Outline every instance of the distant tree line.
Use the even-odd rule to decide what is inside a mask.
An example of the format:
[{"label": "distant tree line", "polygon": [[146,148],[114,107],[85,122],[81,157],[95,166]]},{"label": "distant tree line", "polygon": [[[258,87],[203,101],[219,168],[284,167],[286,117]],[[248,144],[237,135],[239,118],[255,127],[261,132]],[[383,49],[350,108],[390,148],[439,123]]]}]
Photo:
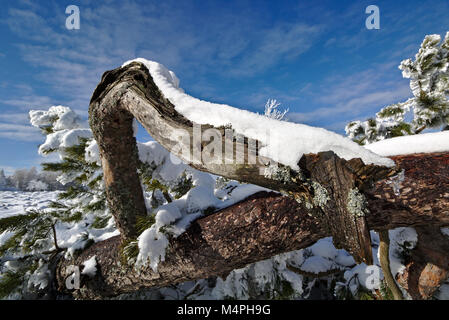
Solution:
[{"label": "distant tree line", "polygon": [[16,169],[12,175],[6,177],[4,170],[0,168],[0,191],[3,190],[34,191],[48,191],[61,190],[66,189],[61,183],[57,181],[57,173],[44,171],[40,172],[34,167],[30,168],[32,169]]}]

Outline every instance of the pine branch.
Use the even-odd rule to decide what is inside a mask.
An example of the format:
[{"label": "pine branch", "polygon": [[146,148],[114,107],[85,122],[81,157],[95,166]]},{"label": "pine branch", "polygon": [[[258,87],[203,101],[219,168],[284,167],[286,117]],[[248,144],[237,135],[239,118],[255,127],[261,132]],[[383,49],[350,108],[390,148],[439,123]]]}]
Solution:
[{"label": "pine branch", "polygon": [[39,212],[32,212],[28,214],[17,215],[4,218],[0,219],[0,233],[2,233],[6,231],[16,231],[21,229],[26,228],[29,223],[34,220],[39,216]]}]

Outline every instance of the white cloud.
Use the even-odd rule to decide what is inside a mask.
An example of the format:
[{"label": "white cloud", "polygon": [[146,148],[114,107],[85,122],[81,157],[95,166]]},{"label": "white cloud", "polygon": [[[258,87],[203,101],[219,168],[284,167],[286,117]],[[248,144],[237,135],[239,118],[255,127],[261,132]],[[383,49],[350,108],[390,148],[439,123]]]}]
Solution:
[{"label": "white cloud", "polygon": [[372,110],[375,112],[369,112],[372,115],[383,107],[389,104],[402,101],[402,99],[410,93],[410,90],[408,86],[403,86],[393,90],[386,90],[372,89],[375,91],[370,93],[364,92],[360,92],[358,97],[344,99],[332,106],[319,108],[313,111],[304,113],[289,113],[289,119],[300,122],[307,122],[315,120],[323,121],[327,119],[331,119],[337,116],[344,116],[352,118],[363,115]]},{"label": "white cloud", "polygon": [[282,60],[291,60],[297,57],[309,49],[313,45],[321,31],[320,26],[311,26],[301,23],[296,24],[283,24],[267,30],[261,30],[262,37],[256,41],[251,50],[242,57],[241,61],[237,61],[236,66],[231,71],[232,74],[240,75],[241,74],[252,75],[267,69]]},{"label": "white cloud", "polygon": [[26,96],[21,96],[17,98],[6,99],[2,101],[3,104],[19,108],[19,109],[28,110],[33,109],[31,108],[47,107],[51,105],[51,98],[45,96],[33,95],[24,95]]},{"label": "white cloud", "polygon": [[0,120],[4,121],[11,124],[11,123],[16,124],[28,124],[29,122],[29,118],[28,113],[1,113],[0,116]]},{"label": "white cloud", "polygon": [[[350,74],[330,76],[322,81],[321,84],[308,86],[304,92],[307,96],[302,100],[313,101],[317,108],[309,112],[297,112],[289,113],[289,120],[304,123],[325,123],[325,127],[334,130],[341,124],[349,122],[347,120],[363,119],[367,117],[372,116],[383,107],[392,103],[399,102],[404,100],[411,95],[408,81],[400,78],[400,73],[394,63],[384,63],[386,64],[377,65],[367,70]],[[342,132],[344,125],[339,128]]]},{"label": "white cloud", "polygon": [[[203,21],[191,21],[185,11],[186,4],[177,3],[173,6],[162,4],[147,4],[143,6],[134,1],[117,2],[112,4],[96,2],[92,5],[81,6],[81,29],[73,32],[60,28],[55,28],[55,23],[65,20],[64,10],[59,7],[50,9],[32,8],[28,10],[10,9],[7,22],[11,30],[18,35],[19,39],[32,40],[18,45],[24,60],[34,66],[43,69],[36,77],[41,81],[50,85],[54,92],[63,95],[67,101],[77,104],[70,107],[87,109],[90,97],[103,72],[117,67],[127,60],[141,56],[161,62],[178,73],[194,69],[196,74],[218,73],[233,77],[245,75],[249,76],[263,72],[284,60],[295,59],[311,47],[321,31],[320,27],[299,23],[284,23],[269,27],[250,17],[237,16],[230,13],[220,13],[219,18],[212,16],[204,17]],[[17,106],[24,102],[23,99],[9,99],[6,103]],[[51,19],[43,18],[39,12],[55,15]]]},{"label": "white cloud", "polygon": [[[247,13],[240,7],[237,15],[225,6],[221,12],[202,16],[201,20],[192,21],[192,7],[184,2],[177,2],[173,5],[166,2],[140,4],[135,1],[80,1],[81,13],[81,29],[74,32],[64,29],[65,13],[61,4],[55,4],[44,9],[28,0],[20,0],[30,8],[26,10],[13,9],[9,11],[8,25],[18,36],[17,42],[31,40],[19,45],[23,59],[28,63],[43,70],[35,77],[50,87],[57,95],[64,96],[64,101],[57,102],[86,113],[91,95],[103,72],[119,66],[123,61],[140,56],[160,61],[180,75],[186,74],[197,81],[189,87],[215,101],[228,102],[229,96],[238,94],[220,94],[208,83],[209,77],[215,73],[233,78],[258,75],[275,68],[279,63],[296,59],[322,39],[324,47],[338,46],[350,52],[372,40],[375,34],[364,29],[364,8],[362,4],[350,5],[342,16],[340,10],[323,9],[322,5],[307,4],[307,8],[300,8],[297,22],[286,21],[272,25],[269,21]],[[296,91],[257,87],[258,92],[238,92],[239,98],[247,96],[244,103],[262,107],[267,98],[276,98],[292,110],[298,110],[302,103],[312,103],[316,110],[309,112],[290,112],[289,119],[301,122],[327,123],[326,128],[342,122],[343,117],[354,118],[372,115],[384,105],[401,100],[409,95],[408,83],[395,76],[384,76],[389,73],[400,76],[397,65],[401,59],[390,55],[402,47],[410,49],[411,42],[416,40],[412,38],[385,50],[388,60],[394,58],[393,63],[380,66],[371,66],[368,70],[329,77],[319,83],[309,83]],[[51,105],[51,98],[28,93],[23,97],[5,100],[8,105],[26,108]],[[390,35],[408,24],[412,19],[403,15],[393,21],[395,28],[383,29],[375,43],[384,45],[387,41],[391,41]],[[317,15],[326,25],[310,25],[303,16]],[[383,19],[393,19],[382,12]],[[325,34],[333,35],[323,40]],[[425,19],[429,15],[424,15],[419,19]],[[320,56],[316,59],[329,58]]]},{"label": "white cloud", "polygon": [[43,142],[43,137],[39,130],[29,125],[24,125],[8,123],[0,123],[0,138],[15,140],[21,141],[34,142]]}]

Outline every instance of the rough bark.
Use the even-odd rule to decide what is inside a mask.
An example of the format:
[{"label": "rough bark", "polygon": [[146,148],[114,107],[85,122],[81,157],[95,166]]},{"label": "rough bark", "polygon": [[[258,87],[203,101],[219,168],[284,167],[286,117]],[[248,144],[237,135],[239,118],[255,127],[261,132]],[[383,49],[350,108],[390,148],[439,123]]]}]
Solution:
[{"label": "rough bark", "polygon": [[[149,267],[136,270],[121,263],[121,243],[136,237],[135,220],[137,216],[146,214],[141,188],[136,174],[137,160],[135,140],[132,136],[132,117],[136,118],[158,142],[171,152],[180,142],[173,138],[178,130],[188,131],[190,137],[194,136],[195,124],[180,115],[155,85],[148,71],[142,64],[135,63],[105,73],[92,98],[89,113],[90,124],[100,148],[109,206],[122,235],[99,243],[87,249],[72,261],[64,261],[57,267],[57,276],[60,289],[64,290],[65,280],[69,275],[66,267],[70,265],[82,266],[83,262],[95,254],[99,271],[94,279],[83,277],[81,289],[74,292],[75,296],[82,298],[99,298],[137,290],[143,287],[163,286],[189,280],[227,274],[232,270],[277,254],[306,247],[325,236],[333,236],[336,246],[347,249],[357,261],[372,262],[369,229],[387,230],[394,227],[428,225],[441,226],[449,224],[448,203],[447,154],[421,156],[418,161],[412,156],[397,158],[398,167],[405,170],[402,193],[397,196],[386,178],[397,173],[397,169],[366,165],[359,159],[347,161],[339,158],[332,152],[304,155],[299,162],[300,171],[294,171],[287,167],[279,166],[283,173],[282,179],[274,179],[261,174],[273,161],[264,158],[258,163],[241,165],[236,162],[236,152],[243,152],[246,158],[257,156],[257,149],[251,149],[245,136],[241,141],[229,141],[224,128],[216,128],[222,132],[223,146],[232,142],[235,154],[220,164],[211,164],[198,159],[185,159],[182,154],[176,154],[197,169],[276,190],[287,196],[273,193],[259,193],[240,203],[194,222],[188,230],[176,239],[172,239],[165,259],[154,273]],[[420,166],[430,166],[434,172],[425,175],[417,171]],[[196,145],[190,140],[191,154],[195,154],[194,147],[202,151],[203,145]],[[347,205],[356,199],[356,206]],[[417,198],[424,193],[427,199]],[[202,124],[203,128],[211,128],[206,124]]]},{"label": "rough bark", "polygon": [[413,299],[427,299],[431,298],[439,287],[449,276],[449,241],[447,236],[443,235],[438,227],[432,226],[418,226],[416,229],[418,236],[418,242],[416,247],[412,251],[404,272],[398,276],[398,280],[402,287],[404,287]]}]

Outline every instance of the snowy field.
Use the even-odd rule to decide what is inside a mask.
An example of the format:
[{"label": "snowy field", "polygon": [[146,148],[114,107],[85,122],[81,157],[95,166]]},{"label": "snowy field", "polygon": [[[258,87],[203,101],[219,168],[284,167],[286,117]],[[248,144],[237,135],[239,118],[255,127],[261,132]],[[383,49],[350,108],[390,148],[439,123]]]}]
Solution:
[{"label": "snowy field", "polygon": [[24,214],[31,210],[41,210],[47,208],[50,202],[51,201],[55,201],[59,192],[60,191],[48,192],[33,192],[11,191],[0,191],[0,218],[5,218],[11,216],[17,215]]}]

